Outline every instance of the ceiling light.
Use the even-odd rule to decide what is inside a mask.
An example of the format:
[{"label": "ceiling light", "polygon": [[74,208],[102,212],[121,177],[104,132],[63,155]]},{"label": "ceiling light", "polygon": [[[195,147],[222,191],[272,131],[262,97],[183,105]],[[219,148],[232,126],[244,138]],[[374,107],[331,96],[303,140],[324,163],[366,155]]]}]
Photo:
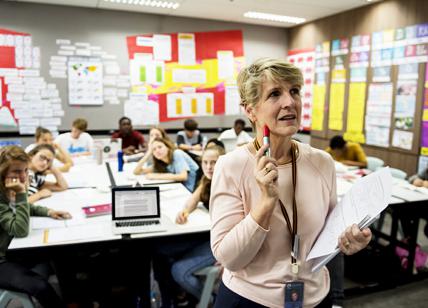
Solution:
[{"label": "ceiling light", "polygon": [[103,0],[106,2],[118,3],[136,5],[146,6],[170,9],[177,9],[180,5],[180,4],[176,2],[164,1],[142,0]]},{"label": "ceiling light", "polygon": [[258,12],[250,12],[252,11],[244,13],[244,17],[256,19],[266,20],[271,21],[296,24],[302,23],[306,21],[306,19],[297,17],[286,16],[282,15],[271,14]]}]

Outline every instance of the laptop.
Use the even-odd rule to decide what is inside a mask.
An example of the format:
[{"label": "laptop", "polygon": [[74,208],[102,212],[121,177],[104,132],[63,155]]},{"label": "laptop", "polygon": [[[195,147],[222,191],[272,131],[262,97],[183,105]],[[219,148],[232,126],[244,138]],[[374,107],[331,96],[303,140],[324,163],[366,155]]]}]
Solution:
[{"label": "laptop", "polygon": [[224,144],[226,153],[233,151],[237,146],[237,138],[222,138],[221,140],[223,143]]},{"label": "laptop", "polygon": [[161,221],[160,206],[159,187],[112,187],[112,229],[114,234],[146,233],[167,231],[166,223]]}]

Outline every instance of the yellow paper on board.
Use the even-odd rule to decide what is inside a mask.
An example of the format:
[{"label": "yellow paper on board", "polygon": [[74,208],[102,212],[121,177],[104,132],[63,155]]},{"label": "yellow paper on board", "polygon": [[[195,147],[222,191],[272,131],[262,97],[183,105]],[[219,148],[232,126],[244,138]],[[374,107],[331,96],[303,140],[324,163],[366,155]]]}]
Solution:
[{"label": "yellow paper on board", "polygon": [[347,120],[347,129],[344,137],[347,140],[364,144],[365,140],[363,132],[364,126],[365,104],[366,83],[360,82],[362,83],[350,83],[348,103]]},{"label": "yellow paper on board", "polygon": [[315,84],[313,88],[313,95],[312,114],[312,118],[311,129],[320,131],[323,130],[324,116],[325,97],[326,87],[325,85],[321,85]]},{"label": "yellow paper on board", "polygon": [[328,128],[332,130],[336,130],[340,131],[343,127],[343,119],[344,103],[345,87],[345,83],[332,83],[330,87],[330,94],[329,113],[329,117]]}]

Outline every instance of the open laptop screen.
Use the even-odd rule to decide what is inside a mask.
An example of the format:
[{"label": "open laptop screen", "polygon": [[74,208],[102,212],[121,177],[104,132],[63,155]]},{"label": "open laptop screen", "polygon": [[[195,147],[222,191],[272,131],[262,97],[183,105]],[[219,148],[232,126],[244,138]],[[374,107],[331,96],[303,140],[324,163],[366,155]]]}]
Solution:
[{"label": "open laptop screen", "polygon": [[160,218],[160,212],[159,187],[114,187],[112,190],[112,216],[113,220],[130,219],[153,218]]}]

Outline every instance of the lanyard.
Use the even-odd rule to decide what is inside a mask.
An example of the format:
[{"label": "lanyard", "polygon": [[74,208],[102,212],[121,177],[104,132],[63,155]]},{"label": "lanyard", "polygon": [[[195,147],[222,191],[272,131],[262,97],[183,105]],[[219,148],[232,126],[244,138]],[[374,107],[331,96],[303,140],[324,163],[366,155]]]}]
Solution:
[{"label": "lanyard", "polygon": [[[296,153],[297,148],[294,142],[291,142],[292,171],[293,195],[293,209],[292,213],[293,217],[293,224],[291,224],[290,219],[284,204],[279,198],[279,202],[281,211],[287,224],[287,227],[290,233],[291,237],[291,257],[292,267],[293,273],[297,274],[298,270],[297,261],[299,246],[299,239],[297,233],[297,227],[298,223],[297,214],[297,207],[295,195],[296,189],[297,178]],[[256,138],[254,141],[254,146],[257,152],[261,148]]]}]

